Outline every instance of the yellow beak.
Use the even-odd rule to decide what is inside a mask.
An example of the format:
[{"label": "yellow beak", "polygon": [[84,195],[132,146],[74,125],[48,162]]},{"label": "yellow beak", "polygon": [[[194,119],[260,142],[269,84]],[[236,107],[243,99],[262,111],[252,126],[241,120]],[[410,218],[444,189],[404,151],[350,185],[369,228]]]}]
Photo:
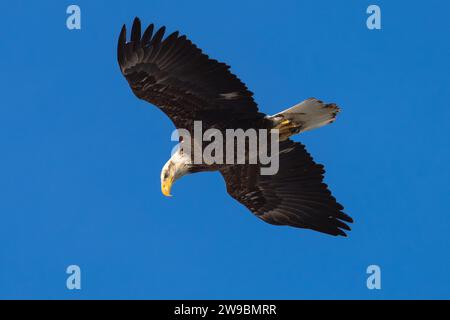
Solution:
[{"label": "yellow beak", "polygon": [[170,193],[173,182],[173,178],[171,177],[167,178],[169,179],[164,180],[161,186],[161,188],[163,195],[168,196],[166,197],[171,197],[172,195]]}]

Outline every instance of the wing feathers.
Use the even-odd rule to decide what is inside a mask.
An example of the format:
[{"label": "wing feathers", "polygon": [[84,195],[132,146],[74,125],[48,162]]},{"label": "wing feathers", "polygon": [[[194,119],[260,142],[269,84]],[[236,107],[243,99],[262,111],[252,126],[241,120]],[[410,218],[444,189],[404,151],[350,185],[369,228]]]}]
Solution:
[{"label": "wing feathers", "polygon": [[140,42],[141,36],[141,23],[138,17],[136,17],[134,21],[132,26],[131,37],[131,42],[133,42],[135,47],[138,47]]},{"label": "wing feathers", "polygon": [[167,29],[163,26],[156,32],[154,37],[153,38],[150,43],[150,46],[156,46],[160,44],[165,32],[165,29]]},{"label": "wing feathers", "polygon": [[123,71],[122,66],[124,64],[125,60],[124,54],[126,42],[126,27],[124,24],[119,35],[117,51],[119,65]]},{"label": "wing feathers", "polygon": [[[125,25],[121,31],[118,43],[118,61],[122,71],[136,96],[158,106],[168,115],[178,128],[192,129],[193,120],[202,120],[205,126],[213,126],[219,128],[226,128],[243,127],[235,119],[252,120],[248,125],[253,125],[264,120],[264,115],[259,113],[252,94],[238,78],[230,72],[230,66],[211,59],[183,35],[175,31],[164,39],[165,29],[164,25],[156,31],[153,24],[148,26],[141,37],[141,22],[137,17],[133,23],[129,42],[128,43]],[[235,93],[237,98],[232,101],[227,101],[222,95],[230,92]]]},{"label": "wing feathers", "polygon": [[257,165],[232,165],[221,170],[227,185],[227,190],[229,194],[248,208],[261,219],[269,223],[279,225],[288,225],[296,227],[311,229],[333,235],[346,236],[344,231],[349,231],[350,227],[346,224],[354,221],[343,212],[343,206],[337,202],[323,181],[324,167],[315,163],[302,144],[288,140],[280,143],[279,173],[272,176],[261,176]]},{"label": "wing feathers", "polygon": [[143,46],[148,46],[153,33],[154,26],[155,25],[151,24],[146,28],[142,37],[141,42]]}]

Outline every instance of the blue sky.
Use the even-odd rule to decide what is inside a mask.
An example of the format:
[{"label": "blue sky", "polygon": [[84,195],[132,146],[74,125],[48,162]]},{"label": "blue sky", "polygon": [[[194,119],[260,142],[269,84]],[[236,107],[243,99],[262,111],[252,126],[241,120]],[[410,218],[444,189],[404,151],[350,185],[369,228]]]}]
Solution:
[{"label": "blue sky", "polygon": [[[450,298],[450,221],[448,124],[450,119],[449,4],[443,1],[318,1],[192,1],[74,1],[82,9],[82,29],[70,31],[65,26],[67,1],[16,1],[1,4],[1,49],[0,164],[0,298],[58,298],[67,299],[116,298],[184,299],[207,298],[323,299],[334,298]],[[159,174],[174,144],[170,139],[173,124],[156,108],[134,97],[116,64],[116,42],[122,23],[130,25],[134,16],[140,16],[144,24],[152,22],[184,33],[212,57],[228,63],[253,92],[262,112],[272,114],[311,96],[338,103],[343,110],[335,124],[298,136],[317,161],[326,165],[326,182],[355,221],[348,238],[336,238],[309,231],[265,224],[226,194],[224,182],[218,173],[195,174],[178,181],[169,200],[161,194]],[[69,291],[66,287],[66,266],[78,264],[82,271],[82,291]],[[366,267],[374,263],[382,267],[382,290],[366,289]],[[366,7],[378,3],[382,12],[382,30],[366,29]]]}]

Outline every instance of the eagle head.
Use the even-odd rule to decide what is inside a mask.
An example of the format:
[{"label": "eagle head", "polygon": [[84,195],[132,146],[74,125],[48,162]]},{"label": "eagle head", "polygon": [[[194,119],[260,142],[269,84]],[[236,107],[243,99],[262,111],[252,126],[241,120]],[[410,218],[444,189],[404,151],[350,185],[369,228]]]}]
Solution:
[{"label": "eagle head", "polygon": [[190,158],[183,153],[182,149],[178,149],[171,157],[166,163],[163,167],[161,173],[161,189],[163,194],[168,197],[173,196],[170,194],[173,183],[183,176],[189,173],[189,170],[191,166],[191,162]]}]

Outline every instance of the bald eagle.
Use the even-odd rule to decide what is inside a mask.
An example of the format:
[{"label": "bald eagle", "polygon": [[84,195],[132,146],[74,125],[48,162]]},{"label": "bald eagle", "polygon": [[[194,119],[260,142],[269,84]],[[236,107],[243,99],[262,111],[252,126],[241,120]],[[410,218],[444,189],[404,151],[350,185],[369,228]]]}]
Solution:
[{"label": "bald eagle", "polygon": [[193,131],[194,121],[201,120],[204,127],[215,128],[223,131],[229,128],[278,129],[280,133],[279,146],[279,171],[274,175],[262,175],[259,171],[261,164],[195,164],[180,151],[175,152],[163,167],[161,174],[161,188],[164,195],[169,196],[173,182],[187,174],[204,171],[219,171],[224,178],[228,193],[263,221],[275,225],[284,225],[310,229],[336,236],[346,236],[345,230],[351,230],[347,224],[354,221],[343,211],[343,206],[337,202],[323,181],[324,167],[316,163],[301,143],[292,141],[289,137],[294,134],[320,127],[334,121],[339,109],[336,105],[311,98],[273,116],[268,116],[259,111],[252,92],[231,72],[229,66],[210,58],[205,54],[185,36],[175,32],[164,38],[165,26],[156,30],[153,24],[149,25],[141,35],[141,21],[135,18],[132,28],[129,41],[125,24],[120,33],[117,52],[120,69],[136,96],[160,108],[172,121],[176,127]]}]

